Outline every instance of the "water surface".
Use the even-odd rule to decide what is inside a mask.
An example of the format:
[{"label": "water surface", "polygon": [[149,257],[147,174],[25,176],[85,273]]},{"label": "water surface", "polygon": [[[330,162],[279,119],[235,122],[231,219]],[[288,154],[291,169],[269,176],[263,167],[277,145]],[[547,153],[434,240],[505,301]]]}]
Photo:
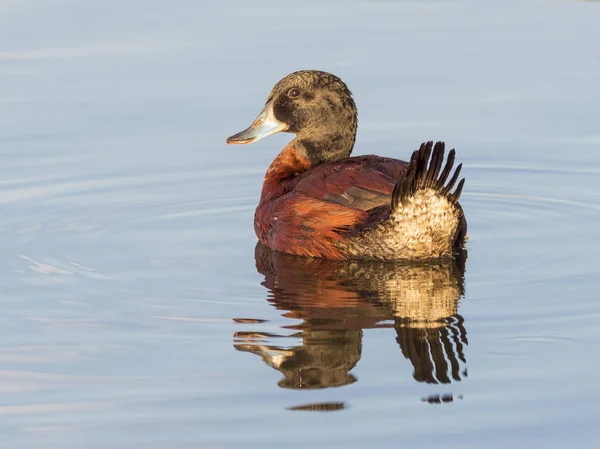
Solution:
[{"label": "water surface", "polygon": [[[599,33],[600,3],[559,0],[484,3],[472,1],[259,2],[250,3],[136,0],[102,1],[48,0],[1,3],[0,50],[0,398],[2,448],[101,448],[398,447],[592,447],[598,443],[599,296],[600,144]],[[354,92],[361,118],[355,154],[376,153],[405,159],[424,140],[439,139],[456,148],[467,179],[462,201],[470,225],[466,260],[435,266],[308,261],[273,253],[256,245],[252,221],[265,169],[290,136],[278,135],[246,147],[226,147],[224,139],[248,125],[258,113],[272,85],[288,72],[304,68],[324,69],[340,75]]]}]

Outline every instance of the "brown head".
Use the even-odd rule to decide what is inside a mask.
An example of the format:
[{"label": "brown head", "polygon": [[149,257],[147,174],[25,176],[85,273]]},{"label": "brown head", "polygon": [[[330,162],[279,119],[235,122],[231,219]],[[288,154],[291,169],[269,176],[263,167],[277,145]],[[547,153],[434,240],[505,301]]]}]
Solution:
[{"label": "brown head", "polygon": [[261,113],[249,128],[228,138],[227,144],[247,144],[279,132],[290,132],[297,136],[293,143],[295,150],[314,164],[347,158],[350,154],[354,145],[357,127],[357,110],[350,91],[342,80],[334,75],[326,72],[313,70],[305,70],[291,73],[279,81],[273,88]]}]

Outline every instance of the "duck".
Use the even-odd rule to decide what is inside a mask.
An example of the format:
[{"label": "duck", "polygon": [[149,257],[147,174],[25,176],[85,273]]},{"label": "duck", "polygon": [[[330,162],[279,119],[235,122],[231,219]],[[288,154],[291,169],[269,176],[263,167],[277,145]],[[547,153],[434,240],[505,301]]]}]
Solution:
[{"label": "duck", "polygon": [[334,74],[318,70],[300,70],[287,75],[274,85],[259,115],[249,127],[227,138],[227,144],[249,144],[282,131],[296,135],[272,161],[265,174],[260,199],[254,215],[254,228],[259,241],[267,247],[280,252],[298,256],[328,259],[429,260],[452,257],[464,247],[467,235],[467,222],[459,200],[466,179],[458,180],[463,163],[454,168],[455,150],[451,149],[445,158],[445,142],[424,141],[407,161],[372,154],[352,156],[358,125],[358,112],[352,93],[344,82]]}]

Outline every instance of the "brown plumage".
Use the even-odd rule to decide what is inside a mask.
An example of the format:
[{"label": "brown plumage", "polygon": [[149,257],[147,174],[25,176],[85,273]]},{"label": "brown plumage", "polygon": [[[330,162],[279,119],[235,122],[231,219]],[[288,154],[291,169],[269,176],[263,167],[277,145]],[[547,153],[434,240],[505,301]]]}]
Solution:
[{"label": "brown plumage", "polygon": [[339,78],[329,73],[317,71],[301,71],[290,74],[277,83],[271,92],[263,110],[251,127],[229,138],[227,143],[250,143],[277,132],[293,132],[296,136],[275,159],[266,173],[260,201],[255,214],[255,230],[260,241],[269,247],[285,253],[332,259],[366,258],[381,259],[430,259],[451,255],[463,245],[466,234],[466,220],[458,202],[464,183],[463,178],[454,189],[460,173],[460,164],[452,174],[455,152],[451,149],[444,165],[445,146],[443,142],[426,142],[414,154],[409,162],[372,155],[349,157],[354,145],[357,126],[357,110],[350,91]]}]

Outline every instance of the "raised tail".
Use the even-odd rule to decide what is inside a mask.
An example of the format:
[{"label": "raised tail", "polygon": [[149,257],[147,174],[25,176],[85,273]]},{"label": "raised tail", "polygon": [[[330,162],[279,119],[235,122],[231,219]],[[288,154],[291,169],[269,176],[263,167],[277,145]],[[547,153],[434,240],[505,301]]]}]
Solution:
[{"label": "raised tail", "polygon": [[399,235],[403,235],[408,249],[417,257],[437,257],[455,252],[463,247],[466,238],[467,224],[459,199],[465,182],[463,177],[457,184],[462,166],[460,163],[454,170],[455,150],[450,150],[444,166],[445,143],[441,142],[434,143],[430,141],[421,145],[419,149],[413,153],[407,170],[397,183],[392,194],[391,209],[391,219]]},{"label": "raised tail", "polygon": [[[392,211],[398,210],[400,205],[415,195],[420,190],[433,189],[439,196],[444,197],[452,204],[458,203],[466,179],[461,179],[454,191],[452,190],[460,174],[462,163],[457,166],[450,180],[446,183],[454,164],[455,158],[455,149],[449,151],[446,163],[440,176],[440,171],[443,163],[446,143],[429,141],[421,144],[420,149],[413,152],[406,174],[397,182],[392,195]],[[430,159],[429,166],[426,165]]]},{"label": "raised tail", "polygon": [[421,145],[420,149],[414,152],[406,172],[399,179],[393,190],[389,209],[386,205],[371,209],[375,224],[358,229],[355,234],[340,244],[345,254],[355,257],[383,259],[427,260],[459,255],[464,244],[467,226],[462,208],[458,201],[464,185],[464,178],[457,183],[462,165],[458,165],[453,171],[455,151],[451,150],[444,165],[445,146],[443,142],[428,142]]}]

